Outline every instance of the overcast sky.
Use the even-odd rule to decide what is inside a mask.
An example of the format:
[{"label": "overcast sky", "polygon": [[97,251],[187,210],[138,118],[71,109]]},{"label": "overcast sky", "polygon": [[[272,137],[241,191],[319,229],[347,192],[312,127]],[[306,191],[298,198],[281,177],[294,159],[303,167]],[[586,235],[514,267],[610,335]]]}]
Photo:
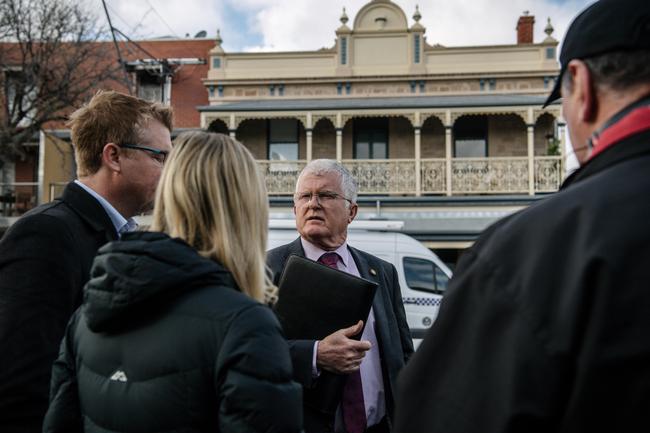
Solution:
[{"label": "overcast sky", "polygon": [[[333,46],[342,8],[346,8],[350,21],[348,25],[352,27],[355,15],[368,0],[106,0],[113,26],[135,39],[169,36],[180,37],[193,36],[203,29],[211,39],[215,37],[217,29],[221,29],[224,49],[231,52],[244,51],[274,51],[311,50]],[[412,25],[415,6],[419,5],[428,43],[451,46],[507,44],[516,42],[516,21],[525,10],[536,17],[535,41],[542,41],[546,36],[543,32],[549,16],[555,29],[554,37],[560,41],[573,17],[594,0],[395,0],[403,9]],[[87,0],[96,7],[100,20],[106,22],[100,0]]]}]

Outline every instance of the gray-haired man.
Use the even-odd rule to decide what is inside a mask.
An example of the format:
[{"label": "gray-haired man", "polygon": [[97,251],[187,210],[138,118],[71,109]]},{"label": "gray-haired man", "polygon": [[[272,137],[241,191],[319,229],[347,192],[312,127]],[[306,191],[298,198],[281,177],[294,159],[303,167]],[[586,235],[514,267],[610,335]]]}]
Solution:
[{"label": "gray-haired man", "polygon": [[358,323],[334,333],[320,341],[304,340],[290,342],[295,379],[303,385],[306,394],[318,391],[318,376],[321,369],[348,376],[341,401],[336,413],[327,413],[308,405],[304,407],[305,428],[308,433],[341,431],[350,433],[390,431],[396,376],[413,352],[413,346],[405,316],[397,275],[394,266],[378,258],[347,245],[347,228],[357,214],[357,190],[355,181],[347,169],[333,160],[315,160],[306,166],[299,177],[294,198],[294,209],[296,224],[300,237],[293,242],[269,251],[267,260],[276,283],[289,255],[297,254],[349,273],[377,282],[379,287],[360,342],[350,338],[360,332],[362,324]]}]

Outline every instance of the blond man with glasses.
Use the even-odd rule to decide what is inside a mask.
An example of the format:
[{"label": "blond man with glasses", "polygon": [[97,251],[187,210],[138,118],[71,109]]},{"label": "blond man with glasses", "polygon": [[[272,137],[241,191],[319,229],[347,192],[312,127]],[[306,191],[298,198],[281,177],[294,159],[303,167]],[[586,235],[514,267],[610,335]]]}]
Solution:
[{"label": "blond man with glasses", "polygon": [[192,432],[258,432],[297,433],[302,430],[301,386],[293,381],[291,359],[277,319],[265,303],[275,296],[276,289],[266,276],[264,259],[267,235],[268,207],[264,181],[251,154],[239,143],[221,134],[194,132],[179,136],[164,168],[154,210],[152,232],[133,232],[101,248],[93,264],[92,277],[85,288],[84,304],[71,319],[53,373],[51,400],[43,431],[49,433],[82,431],[141,432],[183,431]]},{"label": "blond man with glasses", "polygon": [[92,260],[100,246],[136,228],[134,216],[151,209],[165,154],[171,150],[172,113],[169,108],[120,93],[109,91],[97,93],[88,103],[70,116],[71,136],[77,170],[77,179],[66,186],[62,196],[25,214],[6,232],[0,243],[0,424],[3,433],[40,431],[47,405],[51,371],[67,321],[81,303],[83,286],[88,279]]}]

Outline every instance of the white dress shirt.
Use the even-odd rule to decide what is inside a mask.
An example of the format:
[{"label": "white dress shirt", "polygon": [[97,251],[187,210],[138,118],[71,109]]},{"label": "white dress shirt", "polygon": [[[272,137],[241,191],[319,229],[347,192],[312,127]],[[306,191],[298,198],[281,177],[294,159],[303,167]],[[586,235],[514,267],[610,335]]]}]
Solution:
[{"label": "white dress shirt", "polygon": [[119,237],[124,233],[134,231],[137,229],[138,225],[136,221],[132,218],[126,219],[104,198],[88,186],[76,179],[74,182],[95,198],[106,212],[111,220]]}]

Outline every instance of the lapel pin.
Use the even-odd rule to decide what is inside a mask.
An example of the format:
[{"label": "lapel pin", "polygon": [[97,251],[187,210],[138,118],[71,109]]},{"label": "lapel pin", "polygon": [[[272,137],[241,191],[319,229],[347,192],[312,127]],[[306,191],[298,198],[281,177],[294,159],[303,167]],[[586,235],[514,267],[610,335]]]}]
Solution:
[{"label": "lapel pin", "polygon": [[376,276],[377,274],[376,270],[372,268],[371,267],[369,271],[371,275]]}]

